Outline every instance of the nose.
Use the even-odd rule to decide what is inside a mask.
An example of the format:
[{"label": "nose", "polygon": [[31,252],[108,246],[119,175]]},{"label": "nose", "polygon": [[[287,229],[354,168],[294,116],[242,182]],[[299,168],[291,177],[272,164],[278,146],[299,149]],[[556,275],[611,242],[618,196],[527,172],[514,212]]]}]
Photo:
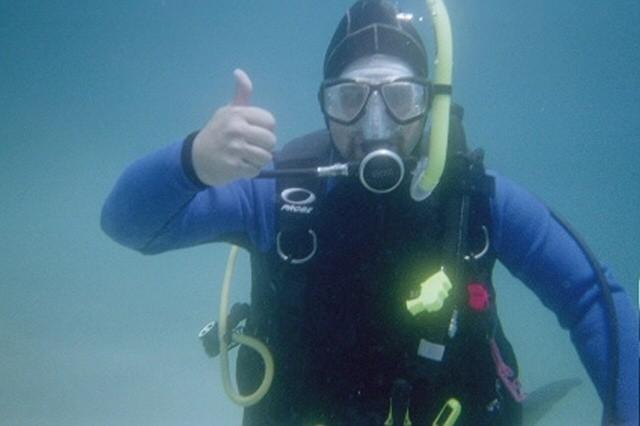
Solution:
[{"label": "nose", "polygon": [[376,141],[388,140],[392,136],[394,125],[393,121],[387,112],[385,104],[379,92],[375,91],[371,95],[366,106],[365,113],[362,118],[362,133],[365,140]]}]

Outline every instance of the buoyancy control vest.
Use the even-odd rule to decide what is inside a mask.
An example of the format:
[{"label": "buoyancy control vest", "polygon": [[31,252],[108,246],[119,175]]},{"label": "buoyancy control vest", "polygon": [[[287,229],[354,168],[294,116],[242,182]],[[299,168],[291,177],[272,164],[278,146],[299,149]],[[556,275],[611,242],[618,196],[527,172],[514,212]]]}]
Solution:
[{"label": "buoyancy control vest", "polygon": [[[490,279],[496,256],[489,242],[490,228],[489,202],[494,181],[484,173],[481,151],[468,152],[461,122],[462,109],[454,109],[451,122],[448,164],[441,183],[429,199],[417,203],[409,197],[408,180],[390,194],[371,194],[355,179],[329,180],[299,177],[277,179],[276,243],[268,253],[252,252],[251,308],[245,331],[264,341],[273,353],[277,372],[271,390],[259,404],[245,409],[243,425],[399,425],[401,420],[413,425],[449,424],[435,417],[456,415],[456,407],[462,407],[456,425],[518,424],[522,421],[515,355],[503,333],[496,313],[496,295]],[[327,131],[320,131],[290,142],[274,160],[277,169],[323,166],[330,162],[333,148]],[[410,314],[406,301],[416,298],[422,282],[440,271],[446,272],[453,285],[439,310]],[[240,393],[254,392],[262,376],[262,361],[251,351],[239,349],[237,379]]]}]

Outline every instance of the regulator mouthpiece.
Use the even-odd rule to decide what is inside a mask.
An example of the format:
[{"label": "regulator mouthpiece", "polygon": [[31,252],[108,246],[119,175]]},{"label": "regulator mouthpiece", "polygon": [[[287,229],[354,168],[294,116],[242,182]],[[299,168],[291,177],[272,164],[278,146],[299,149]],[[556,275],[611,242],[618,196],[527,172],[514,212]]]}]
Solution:
[{"label": "regulator mouthpiece", "polygon": [[367,154],[361,162],[358,169],[359,178],[363,186],[370,191],[375,193],[382,194],[390,192],[397,188],[403,180],[405,172],[405,166],[401,157],[396,153],[388,149],[378,149]]},{"label": "regulator mouthpiece", "polygon": [[407,167],[411,169],[416,166],[416,160],[412,158],[402,159],[399,154],[388,148],[378,148],[368,153],[361,162],[338,163],[326,166],[311,168],[300,168],[273,170],[264,170],[257,175],[257,179],[294,177],[317,178],[329,178],[333,177],[358,178],[361,184],[368,190],[374,193],[381,194],[389,193],[397,188],[403,181]]}]

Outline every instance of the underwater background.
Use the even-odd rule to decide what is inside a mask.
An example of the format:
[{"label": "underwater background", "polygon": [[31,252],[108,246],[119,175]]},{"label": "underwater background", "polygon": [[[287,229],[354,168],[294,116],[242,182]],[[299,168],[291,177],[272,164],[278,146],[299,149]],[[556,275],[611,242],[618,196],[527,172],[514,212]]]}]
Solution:
[{"label": "underwater background", "polygon": [[[206,357],[196,336],[202,326],[217,315],[220,286],[228,248],[220,243],[146,257],[114,243],[99,228],[100,207],[120,173],[134,159],[177,140],[205,124],[213,111],[233,96],[233,68],[245,68],[254,82],[253,103],[271,110],[277,118],[279,143],[324,125],[316,99],[324,52],[336,24],[351,2],[343,0],[258,0],[0,1],[0,425],[239,425],[242,412],[224,396],[217,361]],[[447,0],[454,36],[454,100],[465,107],[465,126],[471,146],[485,148],[487,166],[507,175],[538,195],[577,228],[603,263],[609,265],[637,304],[640,269],[640,24],[640,1],[602,2],[593,0],[567,1]],[[579,378],[582,382],[535,424],[544,425],[598,425],[602,406],[565,331],[525,286],[498,266],[495,277],[502,321],[519,358],[523,385],[528,392],[559,379]],[[400,1],[404,11],[411,12],[433,53],[433,39],[424,1]],[[246,254],[234,280],[233,300],[246,300],[250,291]]]}]

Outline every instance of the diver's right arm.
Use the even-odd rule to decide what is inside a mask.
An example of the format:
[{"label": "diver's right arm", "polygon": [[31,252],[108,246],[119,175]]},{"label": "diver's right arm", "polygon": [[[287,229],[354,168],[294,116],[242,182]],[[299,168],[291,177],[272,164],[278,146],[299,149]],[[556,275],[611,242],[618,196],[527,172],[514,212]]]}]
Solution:
[{"label": "diver's right arm", "polygon": [[275,145],[273,117],[267,111],[247,105],[251,90],[251,82],[244,72],[237,70],[234,74],[236,78],[236,95],[232,104],[218,109],[204,128],[181,143],[172,145],[138,160],[125,170],[103,206],[101,223],[104,231],[119,243],[145,253],[152,253],[214,241],[229,239],[233,236],[247,237],[249,241],[258,246],[266,244],[259,231],[272,216],[268,200],[273,182],[242,179],[255,176],[264,165],[272,159],[271,152]]}]

